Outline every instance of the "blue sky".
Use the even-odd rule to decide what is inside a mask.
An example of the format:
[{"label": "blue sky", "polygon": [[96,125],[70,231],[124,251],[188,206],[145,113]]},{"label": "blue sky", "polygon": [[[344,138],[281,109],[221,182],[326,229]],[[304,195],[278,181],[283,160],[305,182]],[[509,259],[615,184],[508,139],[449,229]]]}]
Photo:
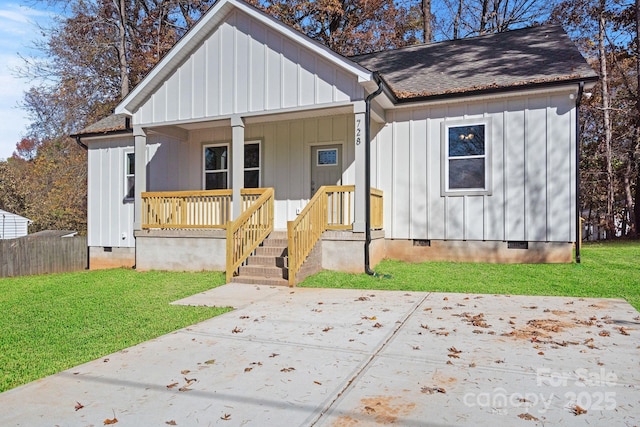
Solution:
[{"label": "blue sky", "polygon": [[26,56],[35,54],[30,47],[33,41],[40,37],[37,24],[46,25],[50,22],[52,13],[44,9],[38,10],[34,2],[22,2],[14,0],[0,0],[0,159],[9,158],[13,152],[16,144],[25,133],[28,122],[25,112],[19,108],[19,104],[22,100],[23,92],[29,88],[29,82],[15,77],[15,72],[11,70],[23,64],[18,54]]}]

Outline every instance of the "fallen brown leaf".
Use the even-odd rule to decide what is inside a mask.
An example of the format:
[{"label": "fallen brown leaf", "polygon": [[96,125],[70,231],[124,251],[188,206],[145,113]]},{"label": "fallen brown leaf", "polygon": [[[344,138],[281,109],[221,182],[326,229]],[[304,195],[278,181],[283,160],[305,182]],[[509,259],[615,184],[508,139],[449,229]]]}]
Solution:
[{"label": "fallen brown leaf", "polygon": [[540,355],[542,355],[546,354],[542,351],[541,351],[536,354]]},{"label": "fallen brown leaf", "polygon": [[326,332],[327,332],[333,329],[333,327],[326,327],[321,331]]},{"label": "fallen brown leaf", "polygon": [[84,404],[83,406],[80,402],[75,402],[77,403],[74,408],[76,412],[77,411],[81,409],[84,408]]},{"label": "fallen brown leaf", "polygon": [[185,375],[189,373],[191,371],[189,370],[182,370],[181,373],[183,375]]},{"label": "fallen brown leaf", "polygon": [[623,335],[629,336],[630,335],[624,327],[620,326],[621,327],[617,328],[619,332]]},{"label": "fallen brown leaf", "polygon": [[173,426],[176,426],[177,424],[175,420],[169,420],[171,421],[166,421],[165,424]]},{"label": "fallen brown leaf", "polygon": [[423,330],[424,329],[428,330],[429,328],[429,326],[425,324],[421,324],[420,326]]},{"label": "fallen brown leaf", "polygon": [[448,365],[453,365],[453,363],[449,360],[445,363]]},{"label": "fallen brown leaf", "polygon": [[279,371],[283,372],[290,372],[295,370],[295,368],[291,367],[286,367],[288,368],[284,368]]},{"label": "fallen brown leaf", "polygon": [[233,327],[235,328],[232,331],[232,333],[242,333],[243,331],[243,330],[237,327]]},{"label": "fallen brown leaf", "polygon": [[372,326],[375,328],[381,328],[382,326],[382,324],[381,324],[377,322],[378,323],[376,323]]},{"label": "fallen brown leaf", "polygon": [[208,365],[210,365],[215,364],[216,360],[215,359],[211,359],[204,362],[204,363]]},{"label": "fallen brown leaf", "polygon": [[172,383],[166,386],[166,388],[171,389],[178,385],[178,382],[173,382],[175,383]]},{"label": "fallen brown leaf", "polygon": [[362,316],[361,319],[366,320],[377,320],[377,317],[375,316],[370,317],[366,316]]},{"label": "fallen brown leaf", "polygon": [[318,385],[322,385],[322,383],[318,381],[314,381],[314,383]]},{"label": "fallen brown leaf", "polygon": [[610,336],[610,332],[606,330],[601,330],[603,331],[600,331],[598,335],[604,337],[608,337]]},{"label": "fallen brown leaf", "polygon": [[449,352],[457,354],[461,353],[463,352],[459,350],[452,346],[453,347],[448,348],[448,350]]},{"label": "fallen brown leaf", "polygon": [[277,353],[273,353],[268,357],[273,358],[279,356],[279,354]]},{"label": "fallen brown leaf", "polygon": [[371,300],[368,297],[364,296],[360,296],[360,297],[355,300],[358,301],[366,301]]},{"label": "fallen brown leaf", "polygon": [[444,297],[443,300],[448,301],[448,297]]},{"label": "fallen brown leaf", "polygon": [[238,318],[243,319],[249,319],[250,317],[246,315],[242,315],[244,316],[241,316]]},{"label": "fallen brown leaf", "polygon": [[574,414],[574,415],[578,416],[579,415],[586,414],[587,412],[587,410],[583,408],[578,405],[574,405],[571,409]]},{"label": "fallen brown leaf", "polygon": [[461,357],[457,354],[448,354],[448,357],[451,358],[459,359]]},{"label": "fallen brown leaf", "polygon": [[249,372],[254,368],[250,367],[248,367],[244,369],[244,372]]},{"label": "fallen brown leaf", "polygon": [[224,415],[219,418],[226,421],[228,420],[231,420],[231,414],[227,414],[225,413]]},{"label": "fallen brown leaf", "polygon": [[366,413],[370,414],[375,412],[375,409],[369,406],[365,406],[364,409]]},{"label": "fallen brown leaf", "polygon": [[114,417],[113,419],[105,419],[103,423],[105,425],[110,425],[118,423],[118,419]]},{"label": "fallen brown leaf", "polygon": [[440,387],[432,387],[424,386],[421,388],[421,392],[426,394],[430,394],[439,393],[446,394],[446,390],[444,388]]},{"label": "fallen brown leaf", "polygon": [[523,414],[519,414],[518,417],[524,420],[539,421],[539,419],[532,415],[528,413],[521,413]]}]

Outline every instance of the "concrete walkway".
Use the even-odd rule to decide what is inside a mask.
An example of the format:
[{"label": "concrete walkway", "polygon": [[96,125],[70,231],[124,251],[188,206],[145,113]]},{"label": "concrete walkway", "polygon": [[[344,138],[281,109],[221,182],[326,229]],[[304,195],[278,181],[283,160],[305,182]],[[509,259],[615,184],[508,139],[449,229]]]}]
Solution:
[{"label": "concrete walkway", "polygon": [[0,394],[0,426],[102,426],[105,421],[117,419],[117,426],[246,426],[355,426],[392,424],[406,426],[583,426],[640,426],[640,314],[623,300],[502,296],[289,288],[234,284],[215,289],[179,302],[185,304],[233,306],[239,309],[176,332]]}]

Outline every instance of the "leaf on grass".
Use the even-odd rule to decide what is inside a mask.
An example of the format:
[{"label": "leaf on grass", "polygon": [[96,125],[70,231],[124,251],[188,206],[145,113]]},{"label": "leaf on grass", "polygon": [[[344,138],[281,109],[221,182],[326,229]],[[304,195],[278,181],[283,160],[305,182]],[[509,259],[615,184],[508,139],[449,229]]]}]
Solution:
[{"label": "leaf on grass", "polygon": [[231,420],[231,414],[227,414],[225,413],[224,415],[219,418],[223,420],[227,421],[230,420]]},{"label": "leaf on grass", "polygon": [[217,359],[212,359],[208,360],[204,362],[206,365],[210,365],[215,364],[216,360]]},{"label": "leaf on grass", "polygon": [[444,388],[440,387],[432,387],[424,386],[421,388],[421,392],[426,394],[430,394],[439,393],[446,394],[446,390]]},{"label": "leaf on grass", "polygon": [[291,367],[286,367],[288,368],[283,368],[279,371],[284,372],[290,372],[295,370],[295,368]]},{"label": "leaf on grass", "polygon": [[176,426],[177,424],[175,420],[169,420],[171,421],[166,421],[165,424],[173,426]]},{"label": "leaf on grass", "polygon": [[235,328],[232,331],[232,333],[242,333],[243,331],[243,330],[237,327],[233,327]]},{"label": "leaf on grass", "polygon": [[574,405],[571,409],[574,415],[578,416],[579,415],[586,414],[587,412],[587,410],[583,408],[578,405]]},{"label": "leaf on grass", "polygon": [[537,421],[539,421],[540,420],[536,417],[528,413],[521,413],[523,414],[519,414],[518,417],[524,420]]},{"label": "leaf on grass", "polygon": [[166,388],[171,389],[178,385],[178,382],[173,382],[175,383],[172,383],[166,386]]},{"label": "leaf on grass", "polygon": [[114,417],[113,419],[105,419],[103,422],[104,425],[110,425],[118,423],[118,419]]}]

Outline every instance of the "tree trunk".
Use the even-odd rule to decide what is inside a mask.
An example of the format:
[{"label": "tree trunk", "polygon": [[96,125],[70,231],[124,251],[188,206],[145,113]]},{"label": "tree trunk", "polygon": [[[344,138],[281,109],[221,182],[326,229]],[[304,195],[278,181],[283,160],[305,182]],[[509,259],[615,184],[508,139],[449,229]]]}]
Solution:
[{"label": "tree trunk", "polygon": [[612,133],[610,115],[610,97],[608,85],[609,81],[606,52],[605,47],[605,32],[606,28],[605,7],[606,0],[600,0],[598,42],[600,71],[602,104],[603,116],[604,146],[606,169],[607,204],[606,219],[606,225],[609,237],[615,236],[614,208],[615,195],[614,190],[614,180],[612,164]]},{"label": "tree trunk", "polygon": [[453,24],[453,39],[456,40],[460,38],[459,31],[460,22],[462,18],[462,16],[463,0],[459,0],[457,12],[454,19]]},{"label": "tree trunk", "polygon": [[117,7],[119,16],[118,25],[118,44],[117,46],[119,63],[121,84],[121,98],[124,98],[129,92],[129,70],[126,53],[126,27],[127,23],[126,6],[126,0],[119,0]]},{"label": "tree trunk", "polygon": [[432,39],[431,18],[431,0],[422,0],[423,29],[424,33],[423,38],[424,43],[430,43]]},{"label": "tree trunk", "polygon": [[482,5],[480,21],[479,34],[481,35],[485,34],[488,21],[489,0],[482,0]]},{"label": "tree trunk", "polygon": [[640,155],[640,126],[640,0],[635,0],[635,8],[636,50],[636,74],[637,80],[636,107],[637,111],[636,118],[637,121],[636,126],[635,150],[634,154],[636,166],[636,173],[634,209],[634,221],[636,238],[640,238]]}]

